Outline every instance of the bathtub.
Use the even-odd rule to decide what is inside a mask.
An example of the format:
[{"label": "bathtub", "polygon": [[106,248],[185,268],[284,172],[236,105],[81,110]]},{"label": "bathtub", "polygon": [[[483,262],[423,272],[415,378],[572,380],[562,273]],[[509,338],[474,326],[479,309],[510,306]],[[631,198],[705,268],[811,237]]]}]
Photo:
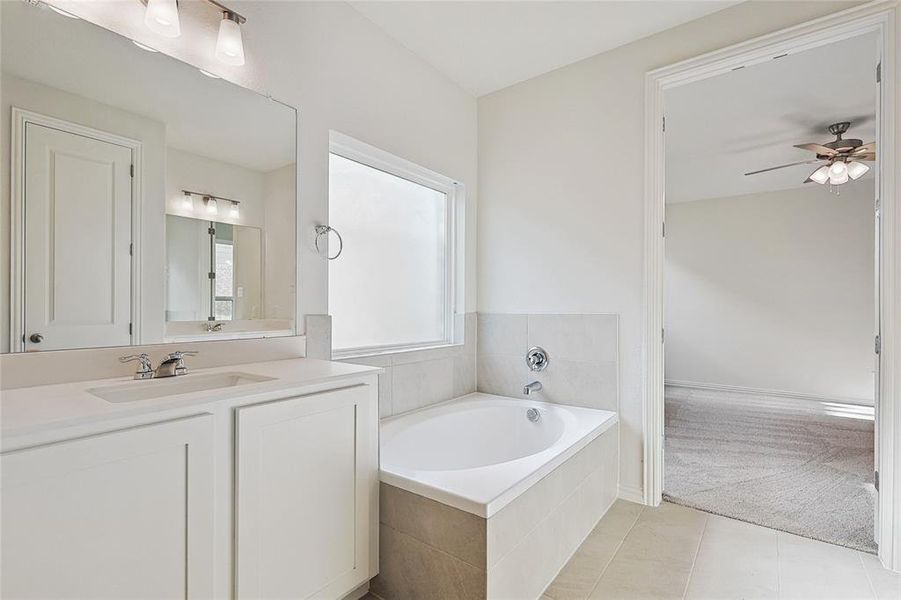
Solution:
[{"label": "bathtub", "polygon": [[[436,406],[384,420],[381,425],[380,460],[382,481],[482,517],[490,517],[555,468],[617,422],[616,413],[606,411],[476,393]],[[535,408],[540,416],[537,422],[530,421],[526,414],[530,408]]]},{"label": "bathtub", "polygon": [[[613,412],[477,393],[382,421],[380,429],[380,518],[381,574],[373,582],[373,590],[383,597],[446,597],[448,590],[468,589],[467,597],[537,599],[616,498],[618,455],[617,415]],[[427,570],[431,564],[434,572],[412,574],[405,572],[411,564]]]}]

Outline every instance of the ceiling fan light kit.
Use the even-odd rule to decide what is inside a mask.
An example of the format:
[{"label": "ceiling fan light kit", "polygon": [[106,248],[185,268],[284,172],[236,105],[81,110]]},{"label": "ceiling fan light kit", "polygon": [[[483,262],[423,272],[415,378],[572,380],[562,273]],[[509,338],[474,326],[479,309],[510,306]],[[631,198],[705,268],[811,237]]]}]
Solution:
[{"label": "ceiling fan light kit", "polygon": [[860,161],[874,161],[876,157],[876,146],[875,141],[864,145],[861,139],[843,139],[843,135],[850,129],[851,122],[832,123],[827,129],[837,139],[823,144],[813,143],[798,144],[796,148],[816,152],[816,158],[808,161],[802,161],[745,173],[746,176],[762,173],[797,165],[810,164],[822,161],[826,162],[811,173],[804,183],[813,182],[823,185],[838,186],[846,183],[850,180],[857,180],[869,171],[869,166]]}]

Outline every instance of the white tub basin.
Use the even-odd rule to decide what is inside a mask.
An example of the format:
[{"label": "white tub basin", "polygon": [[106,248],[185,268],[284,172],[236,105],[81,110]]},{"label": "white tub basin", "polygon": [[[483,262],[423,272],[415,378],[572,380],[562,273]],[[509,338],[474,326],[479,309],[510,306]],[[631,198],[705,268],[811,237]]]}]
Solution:
[{"label": "white tub basin", "polygon": [[184,394],[245,385],[273,380],[275,378],[238,372],[223,372],[206,374],[190,374],[165,378],[136,381],[132,383],[94,388],[86,390],[91,394],[109,402],[122,403]]}]

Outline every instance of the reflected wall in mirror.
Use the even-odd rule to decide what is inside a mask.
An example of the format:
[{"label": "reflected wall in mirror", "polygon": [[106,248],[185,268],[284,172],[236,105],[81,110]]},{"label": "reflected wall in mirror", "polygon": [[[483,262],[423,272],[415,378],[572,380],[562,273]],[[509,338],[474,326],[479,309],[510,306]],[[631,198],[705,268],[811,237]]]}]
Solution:
[{"label": "reflected wall in mirror", "polygon": [[4,177],[9,176],[13,186],[2,188],[2,232],[13,243],[2,246],[2,277],[0,281],[0,351],[12,352],[160,343],[169,341],[242,338],[295,334],[296,110],[259,94],[202,74],[198,69],[160,53],[147,52],[121,36],[81,20],[63,17],[42,4],[4,2],[0,34],[0,107]]}]

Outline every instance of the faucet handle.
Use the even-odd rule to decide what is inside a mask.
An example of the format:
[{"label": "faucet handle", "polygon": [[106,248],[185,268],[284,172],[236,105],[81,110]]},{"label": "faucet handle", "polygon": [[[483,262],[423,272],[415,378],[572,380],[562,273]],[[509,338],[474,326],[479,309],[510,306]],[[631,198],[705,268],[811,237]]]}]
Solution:
[{"label": "faucet handle", "polygon": [[144,353],[125,356],[119,358],[119,362],[124,363],[135,361],[140,362],[135,373],[135,379],[144,379],[153,377],[153,372],[151,360],[148,354]]},{"label": "faucet handle", "polygon": [[195,356],[200,353],[197,351],[175,351],[168,354],[166,360],[180,360],[187,356]]}]

